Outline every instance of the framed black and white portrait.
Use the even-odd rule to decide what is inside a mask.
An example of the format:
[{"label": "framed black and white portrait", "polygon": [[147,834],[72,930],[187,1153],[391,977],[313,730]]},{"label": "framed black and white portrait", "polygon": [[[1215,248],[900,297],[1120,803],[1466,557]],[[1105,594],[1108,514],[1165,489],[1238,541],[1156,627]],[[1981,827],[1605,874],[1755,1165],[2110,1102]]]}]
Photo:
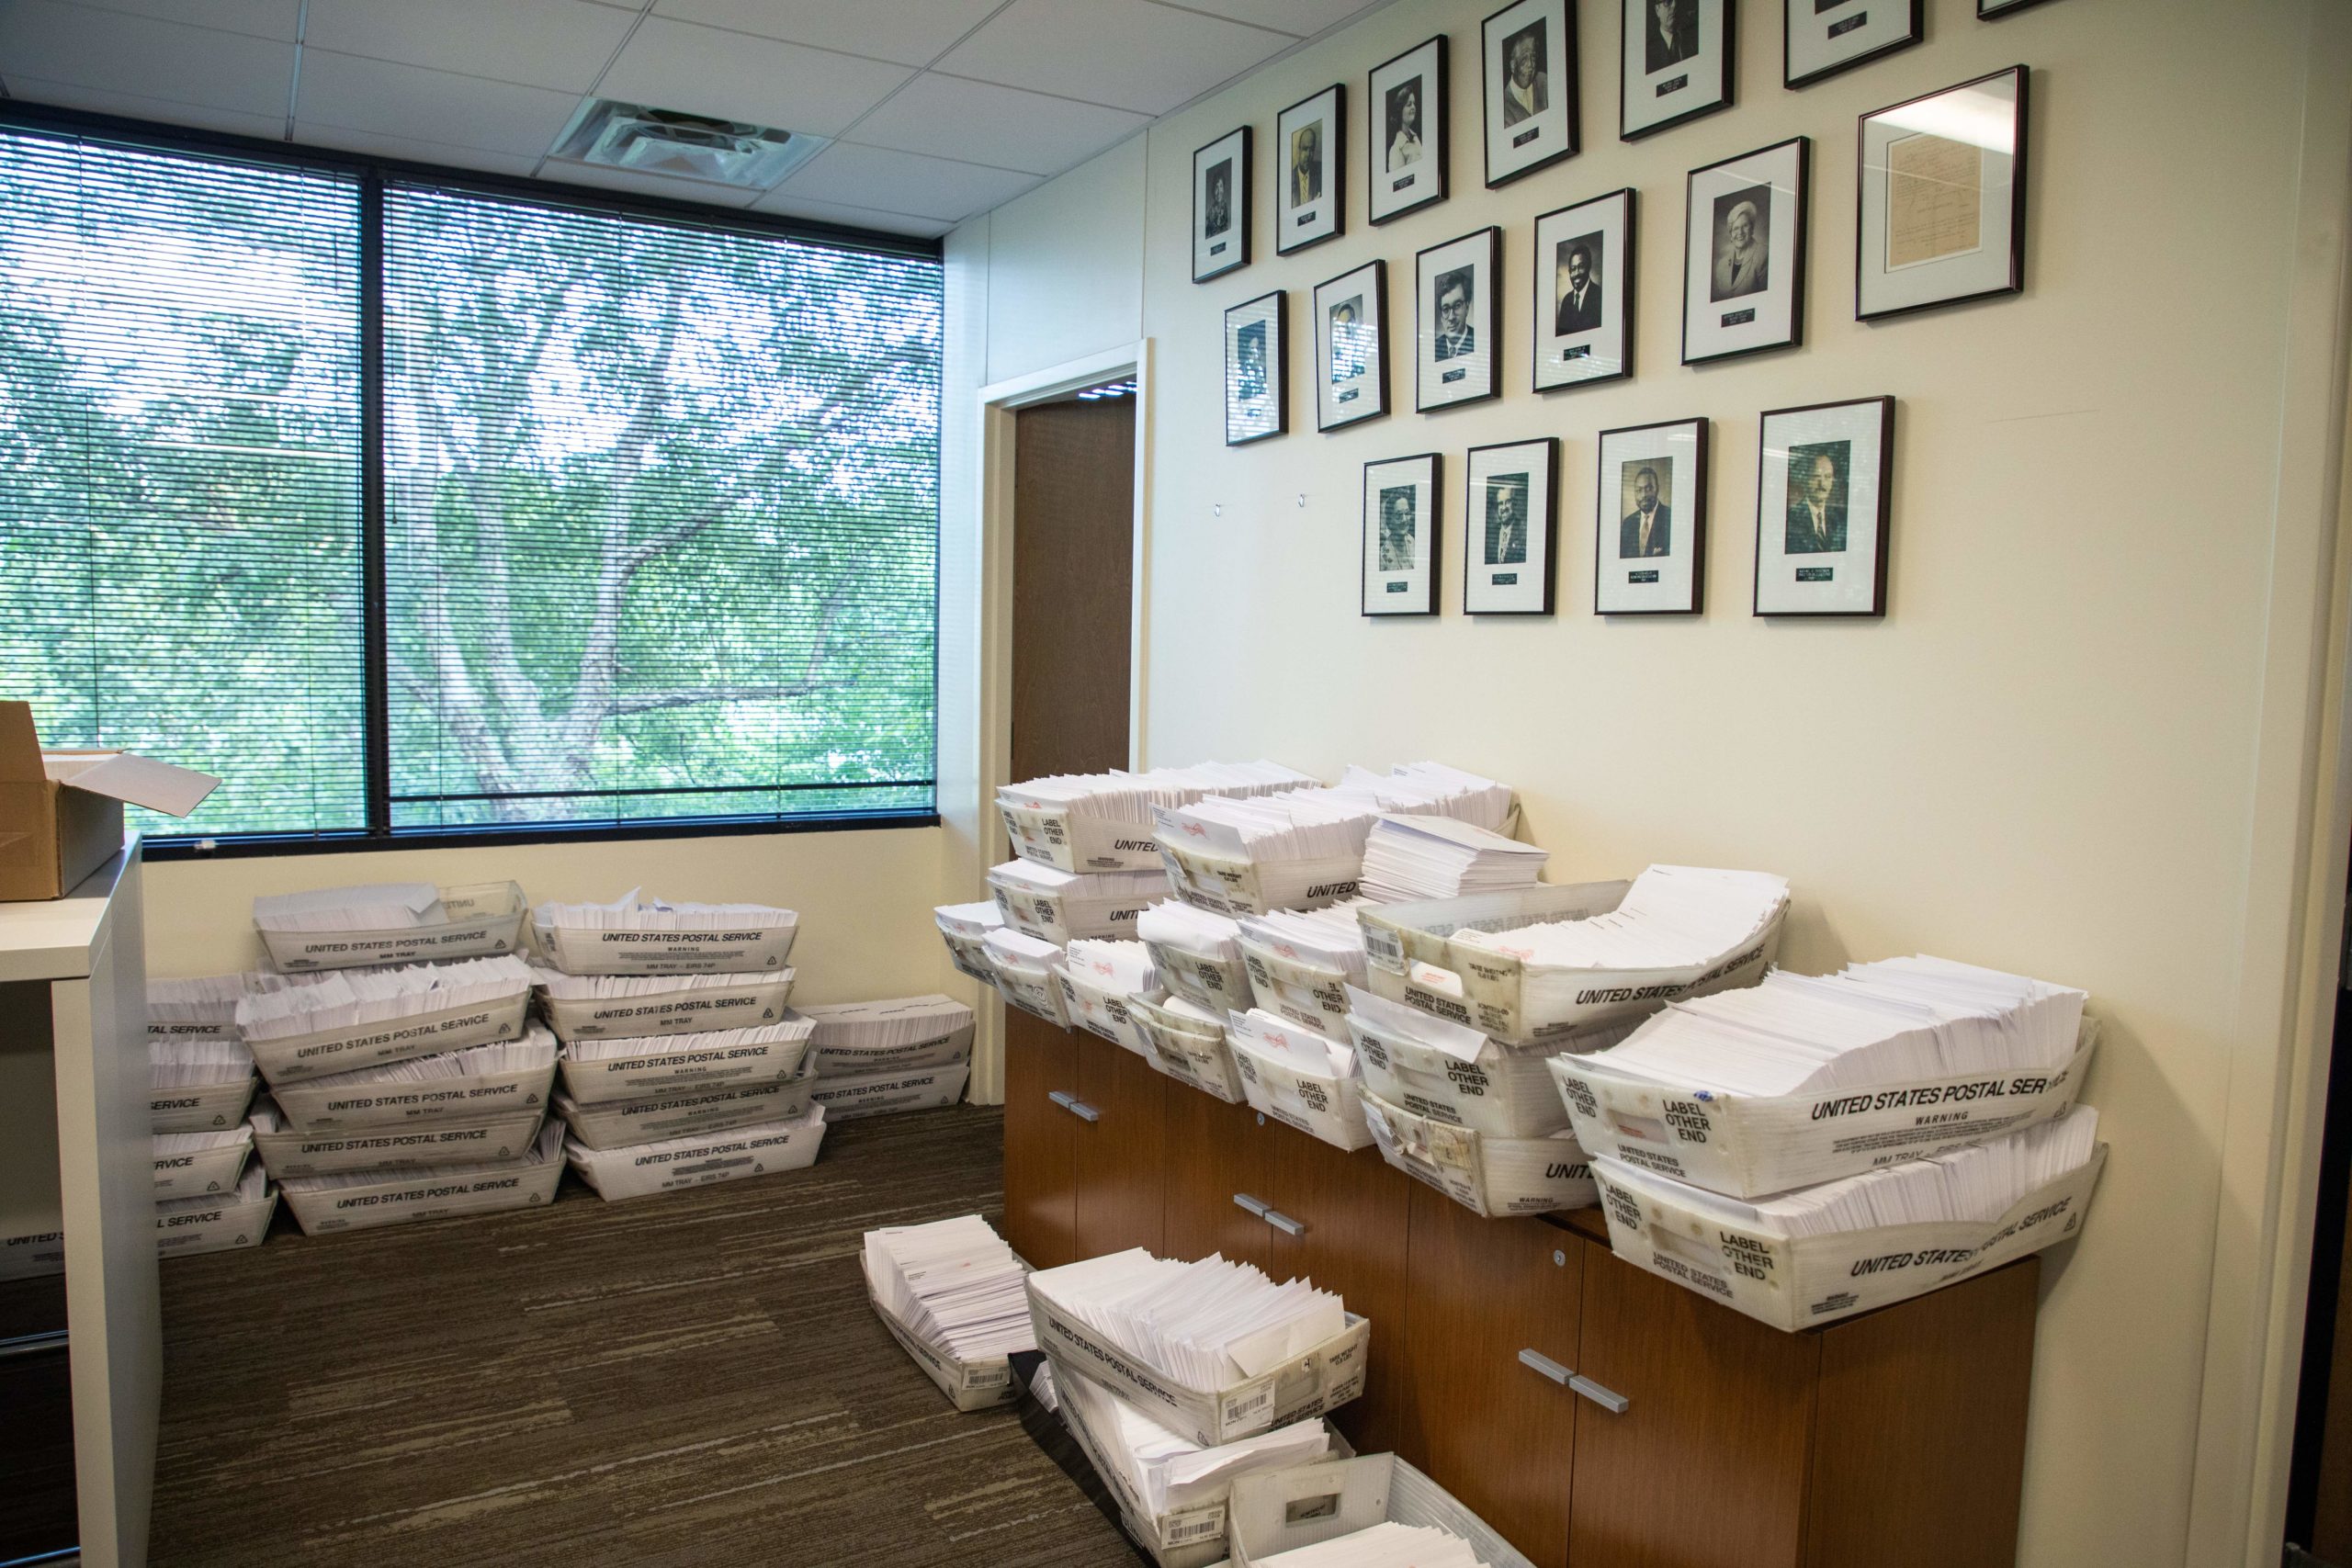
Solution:
[{"label": "framed black and white portrait", "polygon": [[1558,441],[1548,437],[1517,443],[1473,447],[1467,453],[1467,485],[1464,525],[1464,612],[1472,615],[1547,615],[1552,614]]},{"label": "framed black and white portrait", "polygon": [[2021,291],[2025,248],[2028,70],[2020,65],[1861,117],[1860,123],[1856,296],[1856,319],[1866,320]]},{"label": "framed black and white portrait", "polygon": [[1367,171],[1370,222],[1378,225],[1446,198],[1448,161],[1447,39],[1441,34],[1371,70],[1369,76]]},{"label": "framed black and white portrait", "polygon": [[1244,126],[1199,149],[1193,155],[1193,281],[1204,282],[1246,265],[1250,258],[1250,218],[1251,128]]},{"label": "framed black and white portrait", "polygon": [[1225,370],[1225,441],[1227,446],[1241,446],[1287,432],[1287,367],[1285,337],[1286,291],[1277,290],[1226,310],[1224,319]]},{"label": "framed black and white portrait", "polygon": [[1539,391],[1623,379],[1633,375],[1633,300],[1635,268],[1634,191],[1626,188],[1541,216],[1534,224],[1532,385]]},{"label": "framed black and white portrait", "polygon": [[1795,89],[1920,42],[1924,36],[1924,0],[1785,0],[1784,85]]},{"label": "framed black and white portrait", "polygon": [[1328,432],[1387,413],[1387,367],[1385,323],[1385,262],[1375,260],[1317,286],[1313,294],[1317,430]]},{"label": "framed black and white portrait", "polygon": [[1432,615],[1438,613],[1437,589],[1442,457],[1434,453],[1365,464],[1363,502],[1363,615]]},{"label": "framed black and white portrait", "polygon": [[1734,0],[1621,0],[1621,140],[1633,141],[1732,106],[1736,27]]},{"label": "framed black and white portrait", "polygon": [[1418,253],[1416,267],[1416,408],[1422,412],[1492,398],[1499,393],[1499,313],[1497,289],[1499,268],[1499,229],[1489,227]]},{"label": "framed black and white portrait", "polygon": [[1686,278],[1682,362],[1687,365],[1794,345],[1802,342],[1810,139],[1798,138],[1693,171],[1689,175],[1686,219]]},{"label": "framed black and white portrait", "polygon": [[1708,421],[1692,419],[1602,432],[1600,437],[1595,547],[1595,613],[1601,615],[1694,615],[1702,610],[1708,477]]},{"label": "framed black and white portrait", "polygon": [[1277,149],[1283,167],[1276,204],[1276,254],[1286,254],[1341,235],[1345,230],[1346,89],[1343,84],[1337,84],[1281,111],[1277,123]]},{"label": "framed black and white portrait", "polygon": [[1765,412],[1761,420],[1754,613],[1758,615],[1880,616],[1885,608],[1893,475],[1894,399],[1881,397]]},{"label": "framed black and white portrait", "polygon": [[1519,0],[1484,20],[1482,36],[1485,184],[1490,187],[1502,186],[1578,152],[1579,134],[1578,81],[1575,0]]}]

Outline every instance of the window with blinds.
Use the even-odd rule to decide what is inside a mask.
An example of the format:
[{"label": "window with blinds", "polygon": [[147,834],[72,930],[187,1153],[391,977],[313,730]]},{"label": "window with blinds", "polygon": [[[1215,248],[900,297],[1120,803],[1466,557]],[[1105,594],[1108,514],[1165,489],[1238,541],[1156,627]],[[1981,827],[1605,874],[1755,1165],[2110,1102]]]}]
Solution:
[{"label": "window with blinds", "polygon": [[139,827],[160,833],[323,832],[366,826],[362,670],[357,185],[348,179],[20,134],[0,134],[0,697],[31,700],[46,744],[130,749],[220,774],[225,783],[187,822],[138,811]]},{"label": "window with blinds", "polygon": [[[193,819],[141,821],[150,835],[319,842],[930,813],[933,801],[941,276],[936,258],[413,184],[369,172],[253,163],[0,128],[0,698],[29,698],[49,744],[125,747],[220,774],[226,782]],[[382,582],[380,619],[370,623],[369,576]]]}]

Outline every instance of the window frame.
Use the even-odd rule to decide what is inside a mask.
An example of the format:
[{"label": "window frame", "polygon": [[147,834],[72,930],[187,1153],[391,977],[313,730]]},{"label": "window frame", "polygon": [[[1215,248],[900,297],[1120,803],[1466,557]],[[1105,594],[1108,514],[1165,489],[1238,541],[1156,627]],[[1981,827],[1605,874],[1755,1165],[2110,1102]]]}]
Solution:
[{"label": "window frame", "polygon": [[[365,827],[328,831],[147,837],[146,859],[172,860],[892,829],[938,826],[941,551],[934,547],[933,702],[929,779],[899,781],[933,790],[930,807],[826,811],[794,817],[768,814],[399,829],[391,825],[385,428],[385,192],[391,186],[422,186],[554,209],[722,234],[804,243],[885,256],[942,262],[942,242],[651,197],[502,175],[0,99],[0,129],[255,166],[334,174],[356,180],[359,200],[359,392]],[[933,472],[934,519],[944,475]],[[942,442],[946,421],[943,340]]]}]

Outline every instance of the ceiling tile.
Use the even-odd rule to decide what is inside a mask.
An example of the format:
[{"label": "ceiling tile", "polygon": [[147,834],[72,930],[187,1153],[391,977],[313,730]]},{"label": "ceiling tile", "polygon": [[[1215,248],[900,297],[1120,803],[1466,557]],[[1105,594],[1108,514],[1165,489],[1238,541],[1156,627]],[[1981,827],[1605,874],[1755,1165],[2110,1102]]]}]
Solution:
[{"label": "ceiling tile", "polygon": [[577,95],[305,48],[297,111],[298,124],[316,122],[354,130],[514,154],[544,154],[579,105]]},{"label": "ceiling tile", "polygon": [[1387,0],[1172,0],[1189,10],[1201,11],[1303,38],[1317,35],[1349,18],[1385,4]]},{"label": "ceiling tile", "polygon": [[301,0],[97,0],[95,7],[288,42],[299,37]]},{"label": "ceiling tile", "polygon": [[654,14],[814,47],[916,65],[927,64],[1004,4],[1006,0],[655,0]]},{"label": "ceiling tile", "polygon": [[578,0],[503,0],[488,6],[478,0],[401,0],[395,6],[378,0],[310,0],[304,40],[311,48],[579,93],[591,87],[628,33],[634,17],[628,12]]},{"label": "ceiling tile", "polygon": [[548,180],[718,207],[745,208],[763,193],[760,190],[729,186],[697,180],[639,171],[600,167],[550,159],[539,172]]},{"label": "ceiling tile", "polygon": [[25,77],[250,114],[279,116],[281,128],[295,53],[292,45],[46,0],[15,0],[0,6],[0,61],[8,78]]},{"label": "ceiling tile", "polygon": [[926,73],[855,126],[857,142],[976,162],[1042,175],[1056,175],[1129,136],[1148,122],[1149,116]]},{"label": "ceiling tile", "polygon": [[784,182],[784,190],[819,199],[953,221],[995,206],[1040,183],[1041,176],[876,147],[836,142]]},{"label": "ceiling tile", "polygon": [[599,96],[681,111],[735,118],[822,136],[834,136],[912,75],[907,68],[665,18],[650,17],[640,25],[597,89]]},{"label": "ceiling tile", "polygon": [[1288,36],[1140,0],[1018,0],[938,62],[936,69],[951,74],[1053,94],[1155,115],[1164,113],[1246,71],[1292,44]]},{"label": "ceiling tile", "polygon": [[418,139],[382,134],[306,120],[297,120],[295,141],[302,144],[396,159],[510,175],[528,176],[539,163],[537,155],[502,152]]},{"label": "ceiling tile", "polygon": [[799,218],[893,233],[935,238],[955,226],[947,221],[837,204],[794,196],[786,190],[769,193],[754,205],[752,210],[767,214]]},{"label": "ceiling tile", "polygon": [[274,140],[283,135],[284,114],[255,115],[40,80],[11,73],[6,79],[12,96],[27,102]]}]

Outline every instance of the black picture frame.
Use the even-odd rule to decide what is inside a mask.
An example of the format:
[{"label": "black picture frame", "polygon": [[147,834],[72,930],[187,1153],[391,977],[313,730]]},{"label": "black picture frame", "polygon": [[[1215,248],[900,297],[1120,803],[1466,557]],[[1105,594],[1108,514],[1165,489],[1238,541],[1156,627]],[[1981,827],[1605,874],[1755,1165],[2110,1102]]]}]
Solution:
[{"label": "black picture frame", "polygon": [[[1803,345],[1808,264],[1810,138],[1801,135],[1690,170],[1686,177],[1685,262],[1683,285],[1681,363],[1686,366],[1716,363]],[[1757,292],[1764,298],[1759,304],[1727,312],[1715,309],[1727,299],[1746,296],[1715,296],[1711,289],[1725,286],[1712,279],[1713,265],[1704,273],[1694,271],[1702,199],[1717,205],[1729,192],[1702,197],[1702,179],[1717,175],[1752,190],[1770,182],[1770,172],[1754,166],[1793,149],[1792,199],[1793,238],[1784,277],[1774,283],[1769,257],[1777,220],[1768,222],[1766,282]],[[1735,328],[1762,324],[1754,319],[1758,310],[1772,304],[1786,311],[1786,329],[1775,337],[1742,333],[1731,345],[1693,353],[1694,293],[1702,277],[1710,277],[1711,295],[1705,310],[1715,312],[1721,324],[1713,331],[1728,335]],[[1731,212],[1732,232],[1737,234],[1736,208]],[[1713,249],[1713,220],[1710,217],[1710,256]],[[1743,313],[1751,319],[1735,323],[1731,317]],[[1737,165],[1752,166],[1726,176]]]},{"label": "black picture frame", "polygon": [[[1423,249],[1416,254],[1414,363],[1416,412],[1429,412],[1491,400],[1501,394],[1500,321],[1501,253],[1499,227],[1490,226]],[[1475,272],[1483,266],[1484,285],[1468,303],[1472,346],[1450,350],[1442,321],[1424,321],[1423,310],[1437,311],[1437,295],[1448,277],[1465,269]],[[1438,368],[1450,357],[1466,357],[1470,362],[1447,371]],[[1443,254],[1459,249],[1466,260]],[[1431,386],[1441,389],[1441,395],[1431,397]],[[1462,390],[1451,390],[1459,377]]]},{"label": "black picture frame", "polygon": [[[1193,282],[1201,285],[1250,265],[1252,238],[1252,129],[1246,124],[1206,143],[1193,153],[1193,200],[1192,220]],[[1212,215],[1204,207],[1207,192],[1212,189],[1218,162],[1228,162],[1227,227],[1214,233],[1206,231]],[[1232,239],[1214,243],[1230,231]]]},{"label": "black picture frame", "polygon": [[[1868,51],[1798,74],[1794,65],[1795,42],[1801,18],[1811,21],[1823,16],[1822,0],[1783,0],[1783,86],[1789,90],[1799,90],[1921,43],[1925,38],[1924,0],[1864,0],[1869,6],[1901,6],[1908,13],[1905,34]],[[1849,28],[1868,18],[1869,12],[1860,12],[1829,24],[1833,37],[1839,28]],[[1833,9],[1853,0],[1830,0]]]},{"label": "black picture frame", "polygon": [[[1895,430],[1895,398],[1883,395],[1765,411],[1758,419],[1756,540],[1752,615],[1778,618],[1882,618],[1887,613]],[[1875,409],[1874,508],[1870,599],[1865,607],[1813,609],[1765,605],[1767,570],[1785,560],[1790,553],[1785,547],[1767,547],[1768,501],[1777,497],[1781,502],[1781,517],[1771,521],[1784,531],[1795,525],[1785,520],[1789,469],[1815,444],[1793,440],[1789,432],[1781,433],[1782,481],[1778,487],[1769,483],[1774,457],[1774,421],[1851,411],[1857,414],[1854,429],[1864,428],[1863,411]],[[1851,548],[1851,515],[1849,500],[1843,541],[1839,556]],[[1849,464],[1842,480],[1849,489],[1860,464]],[[1776,581],[1776,594],[1786,591]]]},{"label": "black picture frame", "polygon": [[[1227,309],[1224,314],[1223,346],[1226,357],[1222,400],[1226,446],[1245,446],[1288,433],[1287,290],[1276,289]],[[1236,436],[1238,365],[1235,358],[1238,338],[1235,318],[1245,313],[1257,315],[1257,322],[1242,322],[1242,330],[1252,324],[1267,324],[1272,343],[1262,352],[1273,421],[1272,427]]]},{"label": "black picture frame", "polygon": [[[1439,615],[1442,554],[1443,455],[1433,452],[1365,462],[1363,468],[1360,615],[1364,618],[1433,617]],[[1410,568],[1401,572],[1376,563],[1383,516],[1374,513],[1382,506],[1373,497],[1405,485],[1424,488],[1428,500],[1425,521],[1416,507],[1416,539],[1426,537],[1424,578],[1416,592],[1409,582]],[[1377,578],[1384,589],[1376,608],[1371,588]]]},{"label": "black picture frame", "polygon": [[[1514,0],[1483,19],[1481,27],[1481,119],[1486,187],[1499,188],[1577,154],[1580,150],[1580,70],[1577,0]],[[1557,39],[1562,60],[1555,73],[1547,59],[1542,78],[1547,102],[1529,118],[1546,115],[1555,102],[1561,113],[1561,132],[1551,150],[1498,174],[1498,133],[1512,129],[1494,123],[1501,91],[1497,83],[1497,65],[1507,71],[1510,63],[1504,57],[1518,32],[1532,25],[1545,27],[1544,48]],[[1517,13],[1541,12],[1532,21],[1519,17],[1510,31],[1498,35],[1498,29]],[[1517,140],[1533,142],[1547,127],[1532,125]],[[1551,97],[1555,86],[1560,96]]]},{"label": "black picture frame", "polygon": [[[1347,90],[1344,82],[1334,84],[1281,110],[1277,118],[1275,155],[1281,164],[1275,197],[1275,254],[1281,255],[1294,254],[1344,235],[1346,231],[1347,150]],[[1324,164],[1319,202],[1328,204],[1328,212],[1317,215],[1306,238],[1295,237],[1287,214],[1293,209],[1291,164],[1292,120],[1313,110],[1312,122],[1323,125]]]},{"label": "black picture frame", "polygon": [[[1711,421],[1702,416],[1602,430],[1596,438],[1596,502],[1594,513],[1594,614],[1607,616],[1698,615],[1703,614],[1709,494],[1711,488]],[[1609,470],[1612,443],[1622,438],[1689,429],[1693,433],[1692,483],[1671,491],[1672,523],[1687,528],[1689,590],[1683,600],[1653,607],[1632,607],[1606,603],[1607,543],[1613,533],[1621,537],[1620,559],[1628,558],[1622,542],[1624,519],[1620,500],[1611,500]],[[1622,495],[1623,471],[1618,475]]]},{"label": "black picture frame", "polygon": [[[1632,378],[1635,373],[1635,337],[1638,272],[1638,192],[1628,186],[1541,215],[1533,222],[1531,240],[1531,389],[1539,393],[1577,389]],[[1558,331],[1564,303],[1557,295],[1558,256],[1546,259],[1545,246],[1558,247],[1592,231],[1601,234],[1604,255],[1600,281],[1604,320],[1602,344],[1612,334],[1619,349],[1616,371],[1596,375],[1545,378],[1555,360],[1554,348],[1565,339],[1582,334]],[[1620,232],[1620,258],[1612,269],[1606,264],[1607,237],[1612,227]]]},{"label": "black picture frame", "polygon": [[[1647,66],[1651,0],[1620,0],[1621,32],[1618,57],[1620,85],[1620,141],[1634,142],[1734,107],[1736,95],[1737,25],[1736,0],[1691,0],[1693,37],[1704,36],[1706,14],[1711,10],[1717,16],[1716,35],[1720,41],[1714,69],[1702,81],[1713,86],[1713,97],[1698,96],[1686,107],[1661,118],[1634,125],[1633,112],[1635,100],[1634,58],[1638,40]],[[1668,65],[1638,73],[1654,98],[1684,90],[1690,84],[1677,82]],[[1677,56],[1674,64],[1690,55]]]},{"label": "black picture frame", "polygon": [[[1390,412],[1388,344],[1391,337],[1385,260],[1377,258],[1317,285],[1311,297],[1314,320],[1311,342],[1315,363],[1317,427],[1319,433],[1332,433],[1384,417]],[[1333,378],[1334,346],[1330,340],[1333,310],[1344,302],[1368,296],[1372,301],[1371,340],[1363,355],[1366,373],[1352,378],[1354,385]],[[1358,409],[1334,418],[1344,403],[1359,403]]]},{"label": "black picture frame", "polygon": [[[1857,321],[1879,321],[1955,305],[2017,295],[2023,292],[2028,225],[2030,116],[2030,70],[2020,63],[1858,116],[1857,130],[1854,299]],[[2013,85],[2013,151],[2009,155],[2008,242],[2005,279],[1985,287],[1905,303],[1865,309],[1866,276],[1865,246],[1871,167],[1868,147],[1872,121],[1920,104],[2006,79]]]},{"label": "black picture frame", "polygon": [[[1559,498],[1559,439],[1552,435],[1468,447],[1464,457],[1464,501],[1462,530],[1462,606],[1464,615],[1495,616],[1549,615],[1555,614]],[[1541,559],[1532,565],[1540,581],[1540,604],[1507,608],[1481,602],[1479,576],[1499,563],[1486,561],[1477,494],[1481,453],[1511,452],[1541,447],[1540,460],[1527,466],[1530,475],[1541,470],[1544,513],[1539,529],[1532,517],[1523,521],[1524,544],[1531,547],[1541,541]],[[1522,597],[1525,584],[1501,584],[1520,591]],[[1486,586],[1490,590],[1496,586],[1491,577]]]},{"label": "black picture frame", "polygon": [[[1384,225],[1447,199],[1450,164],[1450,67],[1448,38],[1442,32],[1374,67],[1367,73],[1367,149],[1363,162],[1367,177],[1367,220],[1374,227]],[[1420,125],[1435,130],[1433,138],[1424,133],[1419,144],[1426,150],[1417,162],[1433,163],[1434,173],[1433,188],[1418,189],[1408,202],[1384,203],[1383,181],[1390,181],[1385,194],[1393,197],[1398,190],[1389,161],[1394,152],[1394,139],[1385,131],[1387,94],[1411,81],[1420,84],[1414,106]],[[1425,51],[1433,51],[1430,60],[1417,63],[1409,76],[1400,75],[1384,86],[1382,73],[1405,65]],[[1427,108],[1433,97],[1434,110]]]},{"label": "black picture frame", "polygon": [[2044,3],[2044,0],[1976,0],[1976,17],[1981,21],[1996,21]]}]

